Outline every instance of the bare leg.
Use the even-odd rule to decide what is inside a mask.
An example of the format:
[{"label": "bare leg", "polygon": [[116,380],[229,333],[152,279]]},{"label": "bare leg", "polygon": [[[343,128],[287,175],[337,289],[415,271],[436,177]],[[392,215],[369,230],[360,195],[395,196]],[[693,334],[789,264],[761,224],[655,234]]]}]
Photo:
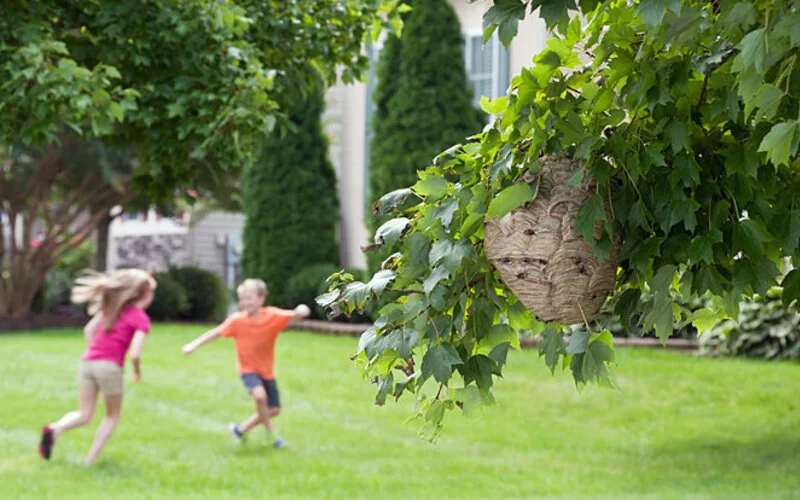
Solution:
[{"label": "bare leg", "polygon": [[96,460],[102,450],[114,431],[120,418],[123,396],[121,393],[116,395],[105,395],[106,414],[96,432],[95,437],[84,464],[87,467],[91,466]]},{"label": "bare leg", "polygon": [[267,432],[271,434],[273,430],[270,420],[270,411],[267,405],[267,397],[266,392],[263,387],[257,386],[250,392],[254,400],[258,417],[258,421],[264,425]]},{"label": "bare leg", "polygon": [[[239,428],[240,432],[245,433],[249,431],[253,428],[262,423],[262,419],[257,412],[249,417],[239,424]],[[269,417],[271,426],[271,420],[276,417],[280,414],[280,408],[268,408]]]},{"label": "bare leg", "polygon": [[64,432],[68,430],[88,425],[93,419],[96,408],[98,392],[94,389],[82,388],[79,393],[80,401],[80,406],[78,411],[73,411],[68,413],[55,423],[48,425],[52,431],[54,439]]}]

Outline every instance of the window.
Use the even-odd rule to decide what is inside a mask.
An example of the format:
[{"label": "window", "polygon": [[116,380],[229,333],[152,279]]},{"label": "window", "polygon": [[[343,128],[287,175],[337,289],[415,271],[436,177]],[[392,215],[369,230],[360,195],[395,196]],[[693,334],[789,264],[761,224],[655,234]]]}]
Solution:
[{"label": "window", "polygon": [[465,49],[466,67],[469,81],[474,91],[474,106],[479,106],[481,97],[497,98],[506,94],[509,84],[509,52],[501,44],[495,32],[485,46],[482,35],[467,36]]}]

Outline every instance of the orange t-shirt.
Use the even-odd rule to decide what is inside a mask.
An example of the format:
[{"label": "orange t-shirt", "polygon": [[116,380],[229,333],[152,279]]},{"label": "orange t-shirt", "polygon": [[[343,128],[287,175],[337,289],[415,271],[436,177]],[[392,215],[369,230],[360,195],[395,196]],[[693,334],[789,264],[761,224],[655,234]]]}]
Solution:
[{"label": "orange t-shirt", "polygon": [[236,348],[239,374],[256,373],[264,379],[274,379],[274,349],[277,338],[282,330],[286,328],[289,322],[294,316],[294,311],[281,309],[276,307],[267,307],[260,309],[258,316],[252,317],[243,312],[237,312],[227,319],[220,328],[221,336],[234,338]]}]

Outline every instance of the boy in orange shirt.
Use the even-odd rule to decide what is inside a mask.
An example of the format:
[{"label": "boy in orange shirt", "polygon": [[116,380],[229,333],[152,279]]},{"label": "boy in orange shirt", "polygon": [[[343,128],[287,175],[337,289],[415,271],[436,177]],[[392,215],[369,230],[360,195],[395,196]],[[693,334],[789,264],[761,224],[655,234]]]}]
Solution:
[{"label": "boy in orange shirt", "polygon": [[[255,402],[256,413],[240,424],[231,424],[231,431],[236,441],[240,442],[246,433],[260,423],[264,425],[270,439],[274,436],[271,420],[280,414],[280,402],[278,389],[275,381],[274,366],[275,343],[279,335],[292,319],[309,317],[310,311],[307,305],[301,304],[293,310],[286,310],[275,307],[263,307],[268,293],[267,286],[262,280],[247,279],[237,289],[240,309],[219,326],[205,333],[183,347],[184,354],[190,355],[200,346],[215,340],[221,336],[234,338],[238,363],[238,371],[247,390]],[[274,437],[274,448],[286,447],[286,442],[279,437]]]}]

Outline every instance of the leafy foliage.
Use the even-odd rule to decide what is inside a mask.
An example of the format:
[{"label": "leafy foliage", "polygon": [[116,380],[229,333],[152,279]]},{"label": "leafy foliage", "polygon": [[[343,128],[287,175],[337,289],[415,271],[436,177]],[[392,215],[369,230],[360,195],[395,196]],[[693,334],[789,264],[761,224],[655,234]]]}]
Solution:
[{"label": "leafy foliage", "polygon": [[[412,185],[417,177],[417,170],[428,164],[441,150],[479,130],[483,120],[481,113],[472,106],[472,91],[468,85],[462,50],[464,42],[456,12],[448,0],[422,0],[408,2],[414,9],[407,15],[402,38],[390,35],[383,48],[377,71],[378,83],[374,93],[375,111],[372,121],[374,131],[370,147],[369,176],[369,195],[374,202],[386,192]],[[374,272],[380,268],[380,263],[389,253],[379,250],[368,254],[369,269]],[[367,224],[373,234],[388,218],[377,216],[369,219]]]},{"label": "leafy foliage", "polygon": [[367,0],[348,3],[347,9],[330,0],[204,2],[149,2],[96,0],[69,4],[55,1],[7,4],[0,22],[0,78],[4,83],[0,104],[5,117],[0,126],[0,146],[7,148],[19,140],[30,146],[55,142],[66,126],[82,136],[99,138],[111,144],[135,144],[140,163],[137,171],[139,188],[157,197],[168,197],[177,185],[189,182],[196,172],[196,161],[213,157],[220,169],[245,164],[250,150],[274,126],[285,95],[306,78],[305,68],[310,65],[332,82],[339,67],[345,81],[353,81],[367,67],[366,57],[358,55],[363,41],[384,26],[400,27],[396,1]]},{"label": "leafy foliage", "polygon": [[[209,195],[226,208],[236,207],[241,171],[251,160],[266,133],[286,122],[283,112],[295,89],[305,87],[311,73],[332,82],[339,74],[346,82],[360,77],[368,62],[359,52],[367,36],[377,37],[382,27],[401,28],[398,0],[355,0],[343,5],[334,0],[238,0],[229,2],[102,0],[63,2],[48,0],[4,4],[0,35],[0,211],[18,224],[9,224],[0,217],[0,234],[13,233],[9,246],[0,241],[0,277],[0,316],[26,316],[50,266],[99,227],[103,233],[112,206],[175,205],[176,190],[191,205],[196,198],[185,194],[191,188],[207,200]],[[47,235],[40,248],[30,248],[31,231],[39,224]]]},{"label": "leafy foliage", "polygon": [[185,319],[200,321],[220,320],[225,316],[228,300],[227,290],[221,279],[213,272],[199,267],[188,266],[179,268],[173,268],[169,270],[169,276],[185,290],[188,307],[181,313],[181,317]]},{"label": "leafy foliage", "polygon": [[757,296],[740,304],[740,313],[736,320],[726,319],[699,337],[701,353],[707,356],[728,356],[757,358],[771,360],[800,359],[800,315],[794,306],[786,308],[781,299],[781,288],[772,288],[765,296]]},{"label": "leafy foliage", "polygon": [[[379,204],[380,212],[405,221],[382,276],[391,286],[352,282],[335,276],[331,290],[320,301],[346,313],[385,293],[395,294],[362,340],[357,362],[383,394],[416,393],[423,428],[435,435],[446,412],[459,407],[459,395],[475,389],[487,398],[506,358],[491,354],[504,343],[481,345],[494,327],[545,333],[541,354],[550,367],[570,368],[578,386],[590,381],[608,383],[613,354],[608,332],[582,333],[586,343],[562,340],[563,326],[540,324],[525,311],[500,280],[483,253],[483,221],[493,203],[498,216],[522,201],[508,202],[524,178],[533,186],[544,155],[567,155],[585,161],[581,173],[596,181],[596,195],[582,206],[574,229],[590,241],[598,257],[608,256],[613,233],[624,236],[618,283],[626,295],[626,310],[640,314],[642,329],[665,339],[687,320],[705,327],[738,314],[740,296],[766,293],[779,275],[778,265],[784,256],[797,260],[800,225],[796,196],[800,183],[797,155],[800,83],[798,9],[794,2],[714,1],[677,0],[668,2],[497,0],[486,16],[487,33],[499,25],[501,41],[509,43],[521,14],[537,9],[555,33],[532,66],[513,79],[509,96],[483,105],[498,118],[481,133],[441,153],[420,175],[412,190],[421,201],[413,206],[395,204],[396,195]],[[411,330],[419,339],[407,358],[384,341],[394,334]],[[684,296],[712,296],[708,308],[690,315],[674,302],[677,290]],[[640,302],[636,294],[652,293],[652,301]],[[442,353],[458,353],[460,364]],[[611,218],[602,208],[609,205]]]},{"label": "leafy foliage", "polygon": [[288,282],[301,271],[315,264],[328,264],[335,271],[339,252],[337,229],[339,210],[335,172],[328,156],[328,142],[322,127],[321,117],[324,107],[324,90],[320,82],[304,97],[298,92],[288,110],[289,118],[295,130],[283,136],[274,134],[265,141],[260,160],[246,170],[243,197],[245,215],[243,266],[246,277],[262,278],[270,288],[269,302],[282,307],[292,307],[296,304],[288,297]]}]

